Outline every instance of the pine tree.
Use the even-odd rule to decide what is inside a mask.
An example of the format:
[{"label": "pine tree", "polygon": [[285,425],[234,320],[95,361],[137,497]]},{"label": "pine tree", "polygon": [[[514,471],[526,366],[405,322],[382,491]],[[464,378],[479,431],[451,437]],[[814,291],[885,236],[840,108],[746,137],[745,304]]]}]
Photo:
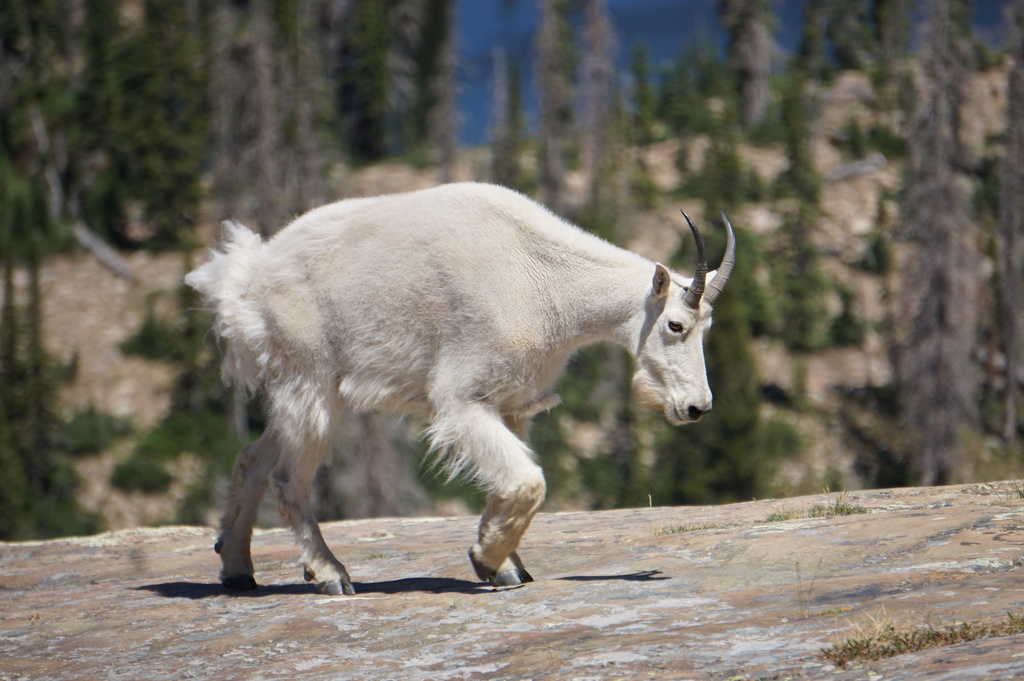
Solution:
[{"label": "pine tree", "polygon": [[494,123],[492,131],[492,172],[494,181],[505,186],[521,190],[525,189],[521,157],[524,139],[524,118],[522,100],[522,87],[519,65],[513,60],[509,60],[506,51],[497,48],[493,54],[494,88]]},{"label": "pine tree", "polygon": [[635,45],[632,53],[631,66],[634,87],[633,98],[633,140],[636,145],[648,145],[654,141],[655,106],[652,91],[648,50],[645,44],[641,42]]},{"label": "pine tree", "polygon": [[7,176],[11,171],[0,165],[0,173],[4,173],[0,187],[0,254],[3,270],[3,301],[0,310],[0,381],[5,386],[0,392],[0,515],[6,519],[0,527],[0,539],[11,539],[27,535],[26,510],[28,487],[23,463],[17,445],[15,429],[17,422],[14,410],[20,397],[17,393],[19,366],[18,360],[19,326],[14,298],[15,241],[12,227],[11,202],[12,178]]},{"label": "pine tree", "polygon": [[875,34],[874,67],[872,71],[872,78],[880,108],[884,110],[895,109],[899,99],[897,90],[905,76],[904,61],[908,50],[911,28],[912,0],[875,0],[873,12],[873,22]]},{"label": "pine tree", "polygon": [[[716,408],[698,423],[679,428],[663,426],[656,445],[656,477],[651,481],[655,504],[701,504],[740,501],[766,495],[770,489],[774,455],[759,436],[762,425],[760,413],[760,389],[755,361],[749,347],[750,329],[742,309],[742,292],[731,279],[730,285],[716,303],[714,328],[709,334],[706,350],[708,377],[713,390]],[[683,253],[675,258],[680,269],[693,266]],[[744,268],[738,263],[736,273]]]},{"label": "pine tree", "polygon": [[801,71],[797,70],[790,74],[790,78],[782,94],[781,117],[784,130],[784,145],[789,165],[779,179],[783,193],[793,195],[801,201],[813,205],[818,203],[821,190],[821,179],[815,169],[809,141],[811,136],[811,103],[806,81]]},{"label": "pine tree", "polygon": [[837,64],[840,69],[863,69],[870,65],[870,50],[871,42],[864,0],[832,0],[828,4],[829,22],[828,20],[827,34],[833,47]]},{"label": "pine tree", "polygon": [[[40,278],[41,244],[51,229],[47,193],[40,180],[28,181],[7,176],[0,194],[0,219],[3,231],[4,302],[0,318],[4,326],[0,339],[0,450],[0,505],[6,513],[0,527],[0,539],[40,538],[93,532],[99,529],[98,518],[80,509],[75,495],[78,479],[68,459],[56,446],[55,435],[60,426],[54,409],[55,397],[52,363],[45,350],[42,320],[42,290]],[[19,261],[24,264],[28,281],[27,300],[23,308],[14,300],[13,271]]]},{"label": "pine tree", "polygon": [[816,209],[802,200],[780,229],[780,249],[775,258],[775,286],[780,295],[779,308],[781,320],[781,335],[788,348],[796,352],[811,352],[821,349],[828,341],[829,320],[824,299],[829,286],[820,266],[821,258],[812,238],[815,222]]},{"label": "pine tree", "polygon": [[378,0],[354,0],[348,24],[343,49],[348,53],[344,67],[341,104],[346,123],[349,150],[360,160],[374,160],[383,157],[389,148],[387,138],[391,76],[388,64],[391,36],[388,8],[389,4]]},{"label": "pine tree", "polygon": [[78,92],[81,136],[81,153],[95,155],[99,166],[92,176],[83,178],[81,214],[87,224],[98,234],[122,246],[130,245],[125,212],[126,188],[130,183],[131,151],[122,132],[126,123],[128,96],[124,86],[124,69],[122,65],[125,38],[116,0],[91,0],[86,3],[83,36],[84,67],[81,78],[82,86]]},{"label": "pine tree", "polygon": [[803,18],[803,32],[794,65],[812,81],[828,81],[832,75],[832,67],[828,52],[828,46],[826,36],[826,25],[827,21],[826,4],[819,2],[808,2],[804,5]]},{"label": "pine tree", "polygon": [[[410,108],[411,128],[408,146],[414,148],[438,141],[440,135],[439,131],[451,122],[438,112],[439,108],[445,105],[446,90],[452,87],[454,75],[454,60],[455,35],[452,26],[453,16],[451,0],[423,0],[421,27],[411,39],[413,43],[410,47],[412,63],[414,94]],[[455,112],[449,111],[448,118]]]},{"label": "pine tree", "polygon": [[185,4],[146,0],[144,4],[144,23],[126,47],[124,89],[132,93],[131,105],[125,107],[125,123],[122,132],[130,148],[132,193],[144,206],[147,218],[153,226],[152,244],[163,247],[177,245],[183,236],[182,229],[196,214],[200,197],[199,176],[206,152],[207,120],[205,101],[205,72],[200,66],[200,54]]},{"label": "pine tree", "polygon": [[430,141],[437,150],[439,170],[439,179],[443,184],[454,180],[456,153],[460,120],[457,103],[458,90],[456,75],[458,57],[455,31],[452,27],[452,18],[444,11],[445,28],[437,72],[432,81],[432,88],[434,92],[434,104],[429,112],[430,128]]}]

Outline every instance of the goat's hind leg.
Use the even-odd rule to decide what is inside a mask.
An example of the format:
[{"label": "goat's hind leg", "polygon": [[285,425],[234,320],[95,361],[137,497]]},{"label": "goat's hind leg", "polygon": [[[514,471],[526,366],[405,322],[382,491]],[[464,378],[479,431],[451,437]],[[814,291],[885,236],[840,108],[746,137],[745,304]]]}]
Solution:
[{"label": "goat's hind leg", "polygon": [[310,505],[310,493],[314,475],[329,452],[329,441],[322,440],[286,451],[273,475],[274,487],[282,516],[291,527],[302,552],[303,574],[305,580],[313,582],[318,593],[329,595],[353,595],[355,591],[345,567],[333,554],[325,543]]},{"label": "goat's hind leg", "polygon": [[251,537],[259,506],[268,484],[270,472],[277,466],[280,455],[280,446],[272,432],[267,431],[256,441],[243,448],[236,459],[229,487],[226,509],[221,522],[221,533],[215,545],[215,551],[220,555],[222,562],[221,582],[226,588],[234,590],[250,590],[256,588],[253,563],[251,557]]}]

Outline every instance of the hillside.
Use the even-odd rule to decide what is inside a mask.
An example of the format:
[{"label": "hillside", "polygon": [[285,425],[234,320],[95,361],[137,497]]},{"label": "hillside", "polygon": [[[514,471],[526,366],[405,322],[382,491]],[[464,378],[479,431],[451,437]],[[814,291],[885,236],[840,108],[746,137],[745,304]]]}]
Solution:
[{"label": "hillside", "polygon": [[[873,153],[856,160],[842,154],[850,119],[857,119],[864,128],[872,126],[872,91],[866,75],[847,71],[819,96],[820,110],[811,144],[817,171],[825,178],[821,200],[822,211],[812,236],[832,286],[826,302],[829,316],[840,313],[839,289],[852,291],[852,311],[867,329],[860,343],[794,355],[776,336],[753,339],[760,384],[773,393],[806,400],[802,410],[766,403],[766,413],[792,426],[801,437],[802,450],[781,463],[771,487],[774,496],[815,492],[827,486],[857,489],[871,481],[864,479],[878,441],[901,437],[893,424],[841,397],[852,392],[884,388],[892,379],[889,343],[883,335],[892,291],[898,288],[900,267],[879,275],[860,266],[873,240],[897,213],[896,196],[901,183],[902,162]],[[121,438],[103,455],[76,459],[76,466],[83,481],[79,495],[84,508],[99,512],[110,530],[172,521],[192,484],[205,473],[199,459],[186,453],[167,465],[174,482],[161,494],[121,490],[108,484],[115,467],[132,455],[137,437],[160,422],[167,413],[176,366],[125,354],[119,346],[139,330],[150,311],[173,326],[181,324],[173,299],[186,263],[181,255],[137,252],[124,255],[135,280],[120,278],[86,253],[53,256],[44,263],[41,279],[47,347],[59,363],[76,367],[73,381],[59,388],[60,413],[66,419],[89,408],[129,421],[136,435]],[[700,199],[672,197],[672,191],[687,179],[677,167],[678,142],[666,140],[638,151],[660,194],[651,209],[628,209],[621,218],[628,236],[625,245],[655,260],[668,262],[683,242],[678,207],[699,215],[703,207]],[[355,169],[339,165],[332,174],[332,194],[342,197],[405,191],[437,184],[437,172],[390,161]],[[968,152],[978,159],[992,152],[985,145],[1000,129],[1005,109],[1005,78],[1001,70],[978,74],[970,80],[964,131]],[[784,202],[753,202],[727,211],[736,227],[756,235],[768,252],[783,219]],[[786,169],[786,159],[781,147],[739,147],[741,160],[768,184]],[[963,471],[961,480],[1003,479],[1021,475],[1012,460],[975,457]],[[600,455],[606,435],[598,423],[565,422],[571,442],[588,456]],[[462,151],[455,168],[456,180],[484,176],[490,154],[485,148]],[[700,136],[688,144],[690,175],[699,174],[710,140]],[[567,176],[570,205],[584,204],[582,173],[577,170]],[[196,229],[202,240],[210,243],[217,229],[209,217]],[[552,499],[552,508],[574,509],[586,499]],[[22,271],[15,279],[16,295],[26,296],[27,279]],[[849,436],[850,430],[868,432],[868,443]],[[898,263],[902,246],[891,241]],[[189,260],[196,263],[206,256],[196,251]],[[771,272],[759,271],[754,276],[767,280]]]},{"label": "hillside", "polygon": [[[286,530],[258,531],[253,544],[259,590],[229,594],[217,582],[212,530],[192,527],[127,530],[88,538],[4,544],[0,559],[5,605],[0,615],[0,679],[195,678],[218,679],[400,678],[470,679],[771,678],[830,679],[898,678],[902,680],[1016,678],[1024,674],[1021,577],[1024,513],[1019,487],[1003,483],[940,488],[883,490],[709,507],[663,508],[538,515],[520,551],[538,581],[502,592],[473,581],[464,550],[475,531],[475,518],[378,519],[325,524],[323,533],[353,574],[357,596],[322,597],[301,580],[296,551]],[[852,652],[883,653],[888,644],[896,655],[875,660],[856,657]]]}]

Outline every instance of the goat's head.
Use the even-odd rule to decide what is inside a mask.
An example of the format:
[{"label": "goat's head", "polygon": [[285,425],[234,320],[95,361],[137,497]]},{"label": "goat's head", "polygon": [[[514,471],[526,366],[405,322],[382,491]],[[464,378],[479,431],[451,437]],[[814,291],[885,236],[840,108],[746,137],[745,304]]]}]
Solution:
[{"label": "goat's head", "polygon": [[656,265],[651,291],[647,299],[645,320],[636,354],[637,366],[633,379],[633,387],[639,401],[648,406],[663,410],[667,420],[677,425],[695,421],[712,408],[712,395],[708,382],[704,358],[703,337],[711,325],[711,312],[731,273],[735,259],[735,240],[732,227],[727,218],[722,215],[727,231],[727,247],[722,263],[716,271],[708,272],[704,244],[694,223],[683,213],[695,239],[698,253],[698,263],[694,277],[688,285],[674,282],[669,271],[660,264]]}]

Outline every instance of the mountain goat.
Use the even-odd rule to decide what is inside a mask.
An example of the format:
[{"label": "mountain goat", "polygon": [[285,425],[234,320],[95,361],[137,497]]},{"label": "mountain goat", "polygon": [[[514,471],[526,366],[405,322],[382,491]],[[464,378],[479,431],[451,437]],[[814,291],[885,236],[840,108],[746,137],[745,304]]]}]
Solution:
[{"label": "mountain goat", "polygon": [[486,509],[469,556],[479,578],[499,587],[533,581],[515,550],[545,496],[545,480],[526,439],[532,417],[560,402],[552,390],[572,354],[583,345],[604,340],[624,346],[635,358],[634,391],[642,403],[662,410],[672,424],[692,423],[712,407],[701,342],[711,323],[711,311],[733,268],[736,244],[727,219],[727,251],[719,270],[709,273],[700,234],[687,216],[698,250],[698,266],[692,280],[580,230],[519,193],[493,185],[462,182],[403,194],[339,201],[304,214],[266,242],[239,224],[226,222],[223,249],[185,278],[216,312],[214,331],[228,342],[222,369],[225,379],[267,396],[268,424],[261,438],[241,451],[235,464],[216,550],[222,558],[221,582],[229,589],[255,589],[250,551],[252,529],[260,500],[271,479],[283,517],[292,527],[301,550],[305,577],[323,594],[354,594],[347,570],[324,543],[308,499],[312,478],[329,453],[335,416],[343,408],[419,415],[426,420],[430,449],[450,475],[466,474],[488,490]]}]

